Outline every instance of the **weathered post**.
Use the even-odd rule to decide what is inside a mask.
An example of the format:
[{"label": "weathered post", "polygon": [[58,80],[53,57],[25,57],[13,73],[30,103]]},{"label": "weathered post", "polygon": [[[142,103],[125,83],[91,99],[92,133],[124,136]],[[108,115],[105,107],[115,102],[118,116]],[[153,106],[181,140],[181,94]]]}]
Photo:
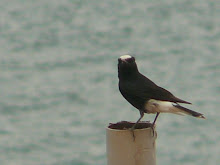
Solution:
[{"label": "weathered post", "polygon": [[153,135],[153,132],[151,128],[151,123],[147,122],[141,122],[137,124],[135,131],[134,129],[135,140],[133,137],[132,132],[128,129],[131,128],[134,123],[126,122],[127,121],[123,121],[114,124],[110,124],[106,130],[107,132],[106,136],[107,150],[107,165],[156,165],[156,155],[155,142],[157,135],[156,130]]}]

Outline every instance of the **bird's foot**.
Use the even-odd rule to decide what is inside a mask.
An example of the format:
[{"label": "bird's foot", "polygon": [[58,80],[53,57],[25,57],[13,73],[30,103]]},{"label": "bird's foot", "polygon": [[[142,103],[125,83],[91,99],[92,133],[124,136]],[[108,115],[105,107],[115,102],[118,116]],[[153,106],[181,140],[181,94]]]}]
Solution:
[{"label": "bird's foot", "polygon": [[153,135],[154,138],[154,136],[156,131],[155,130],[155,125],[153,124],[152,123],[151,127]]},{"label": "bird's foot", "polygon": [[136,128],[133,127],[128,129],[132,132],[131,133],[133,138],[133,141],[135,141],[135,137],[134,130]]}]

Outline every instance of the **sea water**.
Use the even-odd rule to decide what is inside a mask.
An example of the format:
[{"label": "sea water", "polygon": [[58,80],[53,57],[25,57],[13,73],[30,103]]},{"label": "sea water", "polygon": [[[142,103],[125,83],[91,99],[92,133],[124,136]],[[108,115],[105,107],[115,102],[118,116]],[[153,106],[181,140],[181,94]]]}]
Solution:
[{"label": "sea water", "polygon": [[[135,121],[139,118],[139,112],[122,97],[118,90],[117,61],[118,57],[124,54],[130,54],[135,56],[139,71],[159,85],[170,91],[176,96],[193,103],[187,107],[204,114],[207,120],[199,119],[188,116],[180,116],[169,114],[160,114],[157,123],[157,165],[201,165],[205,164],[214,165],[220,164],[220,133],[219,129],[220,123],[220,23],[220,4],[218,0],[207,1],[203,0],[191,1],[186,0],[148,1],[123,1],[113,0],[109,1],[97,0],[53,0],[49,1],[41,0],[36,1],[32,0],[0,0],[0,13],[1,17],[0,26],[0,128],[0,165],[106,165],[105,129],[110,122],[117,122],[122,120]],[[146,114],[143,120],[153,120],[155,116]]]}]

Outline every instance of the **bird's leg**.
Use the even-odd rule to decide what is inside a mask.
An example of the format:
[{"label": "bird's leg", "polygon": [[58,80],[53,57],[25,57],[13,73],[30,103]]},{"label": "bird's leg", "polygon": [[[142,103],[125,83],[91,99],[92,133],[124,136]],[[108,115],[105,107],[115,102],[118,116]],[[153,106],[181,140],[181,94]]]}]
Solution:
[{"label": "bird's leg", "polygon": [[143,117],[144,116],[144,112],[142,111],[140,111],[140,117],[135,124],[134,124],[130,130],[131,130],[133,137],[134,142],[135,140],[134,130],[136,126],[140,121]]},{"label": "bird's leg", "polygon": [[157,112],[156,116],[154,120],[151,128],[152,128],[153,132],[153,137],[154,135],[154,131],[155,133],[154,128],[155,124],[158,117],[160,113],[161,112]]}]

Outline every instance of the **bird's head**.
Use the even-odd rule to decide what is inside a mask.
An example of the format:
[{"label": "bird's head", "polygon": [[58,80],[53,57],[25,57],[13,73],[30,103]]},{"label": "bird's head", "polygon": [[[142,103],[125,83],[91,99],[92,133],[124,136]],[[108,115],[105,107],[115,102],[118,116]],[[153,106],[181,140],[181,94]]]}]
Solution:
[{"label": "bird's head", "polygon": [[138,71],[137,65],[135,61],[135,58],[129,55],[124,55],[119,58],[118,59],[118,77],[121,78],[127,78],[131,77],[137,73]]}]

